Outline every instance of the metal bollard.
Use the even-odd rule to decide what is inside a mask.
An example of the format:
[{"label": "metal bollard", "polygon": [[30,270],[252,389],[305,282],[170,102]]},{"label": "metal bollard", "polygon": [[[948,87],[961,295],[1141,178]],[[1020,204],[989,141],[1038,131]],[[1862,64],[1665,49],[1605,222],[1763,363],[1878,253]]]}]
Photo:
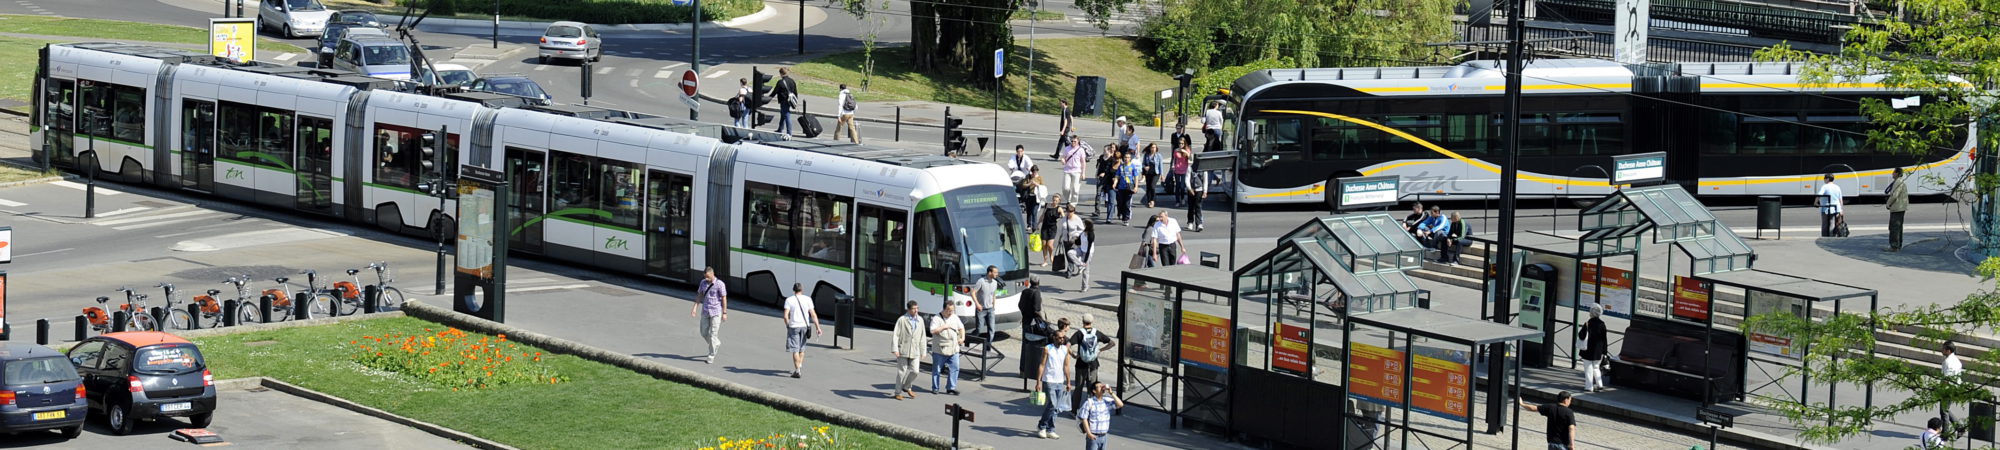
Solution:
[{"label": "metal bollard", "polygon": [[151,307],[147,312],[153,319],[154,331],[165,331],[169,329],[165,320],[167,316],[167,310],[163,307]]},{"label": "metal bollard", "polygon": [[74,341],[81,341],[87,338],[88,330],[88,321],[85,315],[79,315],[75,317]]},{"label": "metal bollard", "polygon": [[238,325],[238,311],[241,306],[237,300],[232,299],[223,301],[223,318],[222,322],[224,327],[234,326]]},{"label": "metal bollard", "polygon": [[380,291],[378,287],[373,285],[363,287],[363,297],[362,313],[371,314],[379,312],[379,297]]},{"label": "metal bollard", "polygon": [[193,330],[201,329],[201,322],[202,312],[198,303],[192,303],[188,305],[188,313],[190,318],[190,322],[188,325],[188,329]]},{"label": "metal bollard", "polygon": [[114,332],[121,332],[126,331],[126,325],[128,314],[127,312],[120,310],[122,311],[116,311],[111,314],[111,330]]},{"label": "metal bollard", "polygon": [[273,297],[268,295],[260,296],[259,303],[259,308],[258,313],[259,323],[272,323],[272,307]]},{"label": "metal bollard", "polygon": [[901,116],[901,106],[896,106],[896,117],[894,137],[894,141],[900,142],[900,131],[902,123]]},{"label": "metal bollard", "polygon": [[50,320],[43,318],[36,321],[36,341],[38,345],[47,345],[49,341],[49,337],[51,326]]},{"label": "metal bollard", "polygon": [[292,311],[288,312],[295,318],[301,320],[309,318],[309,308],[310,298],[294,298],[292,304]]}]

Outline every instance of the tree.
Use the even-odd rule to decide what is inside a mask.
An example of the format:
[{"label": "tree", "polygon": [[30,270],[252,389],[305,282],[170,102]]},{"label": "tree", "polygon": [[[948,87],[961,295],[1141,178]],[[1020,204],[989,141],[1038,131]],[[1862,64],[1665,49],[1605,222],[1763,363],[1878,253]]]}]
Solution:
[{"label": "tree", "polygon": [[1305,67],[1372,65],[1415,65],[1444,63],[1447,59],[1441,47],[1428,47],[1426,43],[1451,40],[1453,27],[1452,10],[1464,0],[1165,0],[1160,13],[1148,18],[1139,32],[1151,50],[1149,64],[1157,70],[1176,72],[1187,67],[1206,72],[1209,68],[1233,66],[1284,56]]}]

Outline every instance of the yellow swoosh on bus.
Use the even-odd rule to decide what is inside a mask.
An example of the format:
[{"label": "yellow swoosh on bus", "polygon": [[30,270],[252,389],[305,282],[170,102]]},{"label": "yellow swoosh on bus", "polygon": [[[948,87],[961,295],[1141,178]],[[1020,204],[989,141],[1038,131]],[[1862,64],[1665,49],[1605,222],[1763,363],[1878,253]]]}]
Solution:
[{"label": "yellow swoosh on bus", "polygon": [[[1810,183],[1819,181],[1824,175],[1802,175],[1804,176],[1769,178],[1721,180],[1713,181],[1702,181],[1698,183],[1698,187],[1711,187],[1735,185],[1749,185],[1783,183]],[[1952,157],[1936,162],[1905,168],[1907,172],[1912,172],[1930,169],[1950,163],[1978,151],[1974,148],[1961,152],[1955,152]],[[1894,168],[1886,169],[1835,174],[1835,179],[1847,179],[1890,175]]]},{"label": "yellow swoosh on bus", "polygon": [[[1323,117],[1354,123],[1376,129],[1422,146],[1440,154],[1477,168],[1496,174],[1501,173],[1501,168],[1477,159],[1465,157],[1426,140],[1385,125],[1344,115],[1313,111],[1289,110],[1267,110],[1262,112],[1286,114],[1296,114]],[[1518,176],[1520,180],[1580,187],[1611,187],[1608,181],[1568,181],[1532,174],[1522,173]],[[1390,166],[1371,171],[1367,174],[1373,174],[1396,166]]]}]

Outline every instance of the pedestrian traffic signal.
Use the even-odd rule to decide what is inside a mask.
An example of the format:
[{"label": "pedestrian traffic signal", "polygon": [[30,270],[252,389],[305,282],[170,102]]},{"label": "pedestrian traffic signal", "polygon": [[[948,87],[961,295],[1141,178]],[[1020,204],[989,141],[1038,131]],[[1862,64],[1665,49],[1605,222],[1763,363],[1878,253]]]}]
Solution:
[{"label": "pedestrian traffic signal", "polygon": [[944,125],[945,131],[943,144],[947,153],[962,154],[964,153],[966,142],[963,131],[959,129],[965,121],[961,118],[951,115],[949,107],[947,107],[945,113]]}]

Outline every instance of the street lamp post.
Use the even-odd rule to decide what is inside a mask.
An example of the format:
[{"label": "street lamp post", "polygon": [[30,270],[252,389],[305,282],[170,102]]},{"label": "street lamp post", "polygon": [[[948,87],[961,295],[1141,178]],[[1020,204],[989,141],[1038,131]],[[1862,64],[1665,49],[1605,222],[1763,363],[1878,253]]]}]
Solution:
[{"label": "street lamp post", "polygon": [[494,0],[493,5],[493,15],[492,48],[497,49],[498,47],[498,37],[500,17],[500,9],[499,0]]},{"label": "street lamp post", "polygon": [[805,14],[805,0],[799,0],[798,25],[798,47],[797,52],[801,55],[805,54],[805,22],[804,18]]},{"label": "street lamp post", "polygon": [[[1493,321],[1504,324],[1510,322],[1512,290],[1512,281],[1517,275],[1513,255],[1515,251],[1514,233],[1516,184],[1518,179],[1517,163],[1520,146],[1520,103],[1525,40],[1523,18],[1525,11],[1525,0],[1509,0],[1505,103],[1506,113],[1504,133],[1505,139],[1505,152],[1502,165],[1498,235],[1498,279],[1494,284],[1494,312]],[[1504,425],[1504,402],[1513,398],[1504,395],[1504,382],[1489,383],[1487,421],[1487,433],[1498,433]],[[1489,346],[1488,374],[1504,374],[1507,367],[1506,344],[1497,343]],[[1494,254],[1487,256],[1488,264],[1495,262]]]}]

